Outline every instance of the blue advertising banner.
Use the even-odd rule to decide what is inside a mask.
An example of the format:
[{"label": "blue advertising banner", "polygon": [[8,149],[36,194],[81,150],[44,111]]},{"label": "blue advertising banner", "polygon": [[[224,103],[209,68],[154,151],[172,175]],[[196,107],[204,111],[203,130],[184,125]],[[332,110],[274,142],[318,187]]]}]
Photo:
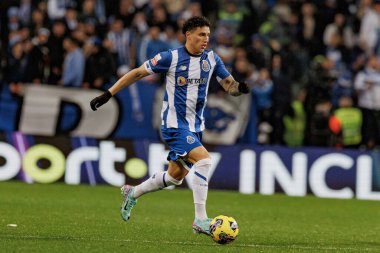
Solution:
[{"label": "blue advertising banner", "polygon": [[[347,199],[354,198],[372,200],[380,200],[380,175],[378,163],[380,155],[378,151],[372,152],[353,150],[312,148],[258,147],[250,145],[214,145],[207,147],[210,152],[213,162],[209,177],[210,181],[209,185],[211,189],[222,189],[237,190],[245,194],[259,193],[269,195],[279,191],[291,196],[304,196],[308,194],[313,194],[318,197]],[[164,144],[155,141],[143,140],[129,141],[118,139],[101,139],[82,137],[47,137],[28,135],[17,132],[0,135],[0,181],[17,179],[31,183],[51,183],[62,181],[68,184],[108,184],[116,186],[120,186],[126,183],[136,185],[156,172],[167,169],[167,150]],[[189,173],[182,187],[191,187],[192,173]]]}]

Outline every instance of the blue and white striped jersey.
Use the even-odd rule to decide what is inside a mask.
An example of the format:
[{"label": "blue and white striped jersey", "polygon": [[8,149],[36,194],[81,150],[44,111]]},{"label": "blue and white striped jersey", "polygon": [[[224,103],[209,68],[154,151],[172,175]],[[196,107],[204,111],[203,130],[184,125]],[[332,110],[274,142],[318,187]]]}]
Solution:
[{"label": "blue and white striped jersey", "polygon": [[163,128],[172,128],[185,129],[194,132],[199,132],[203,131],[205,127],[203,114],[207,99],[208,88],[211,77],[214,72],[218,81],[222,80],[230,75],[225,66],[218,55],[212,51],[205,51],[199,56],[190,55],[184,46],[177,49],[165,51],[158,54],[153,58],[145,62],[145,68],[150,73],[166,73],[166,78],[165,83],[166,89],[161,114]]}]

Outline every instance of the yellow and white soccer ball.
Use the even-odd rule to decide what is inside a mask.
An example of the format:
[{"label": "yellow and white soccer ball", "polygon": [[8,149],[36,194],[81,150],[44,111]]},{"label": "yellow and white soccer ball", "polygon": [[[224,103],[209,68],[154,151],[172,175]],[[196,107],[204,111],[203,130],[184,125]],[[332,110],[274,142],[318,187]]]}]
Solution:
[{"label": "yellow and white soccer ball", "polygon": [[238,224],[234,218],[223,215],[218,215],[220,216],[217,216],[211,221],[210,226],[210,231],[212,239],[216,242],[220,244],[227,244],[233,242],[236,238],[239,232]]}]

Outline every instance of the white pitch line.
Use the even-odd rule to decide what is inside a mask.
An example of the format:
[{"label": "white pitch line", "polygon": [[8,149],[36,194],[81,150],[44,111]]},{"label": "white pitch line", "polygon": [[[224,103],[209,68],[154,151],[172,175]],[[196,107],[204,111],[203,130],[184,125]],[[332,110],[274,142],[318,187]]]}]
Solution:
[{"label": "white pitch line", "polygon": [[[31,236],[23,235],[25,236],[7,235],[0,235],[0,238],[28,239],[53,239],[60,240],[65,239],[81,241],[93,241],[116,242],[143,243],[164,244],[169,244],[201,246],[212,246],[210,247],[221,246],[217,244],[200,243],[194,242],[167,241],[136,240],[126,239],[116,239],[92,238],[70,237],[71,236],[65,237],[43,236]],[[284,248],[289,249],[312,250],[320,250],[333,251],[342,250],[346,251],[371,252],[378,252],[378,249],[366,248],[360,248],[360,249],[348,247],[319,246],[311,246],[289,245],[279,245],[257,244],[240,244],[236,243],[228,246],[230,248],[260,248],[258,247],[267,248]]]}]

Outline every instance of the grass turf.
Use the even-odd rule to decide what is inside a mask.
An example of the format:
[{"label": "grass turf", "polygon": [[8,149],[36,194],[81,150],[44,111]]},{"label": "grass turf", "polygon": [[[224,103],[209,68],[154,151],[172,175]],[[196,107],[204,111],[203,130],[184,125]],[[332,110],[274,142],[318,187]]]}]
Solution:
[{"label": "grass turf", "polygon": [[[0,182],[0,252],[177,252],[334,252],[380,252],[380,202],[370,201],[322,199],[309,196],[304,198],[288,197],[284,195],[265,196],[257,195],[244,195],[234,192],[210,191],[208,198],[208,213],[210,217],[222,214],[234,216],[239,224],[240,233],[236,241],[229,245],[218,245],[205,235],[193,234],[191,228],[193,217],[192,192],[186,189],[166,190],[143,196],[134,209],[130,221],[126,222],[122,221],[119,212],[121,198],[118,188],[107,186],[72,186],[60,184],[43,185],[37,184],[30,185],[17,182]],[[17,224],[17,227],[11,227],[6,224]]]}]

